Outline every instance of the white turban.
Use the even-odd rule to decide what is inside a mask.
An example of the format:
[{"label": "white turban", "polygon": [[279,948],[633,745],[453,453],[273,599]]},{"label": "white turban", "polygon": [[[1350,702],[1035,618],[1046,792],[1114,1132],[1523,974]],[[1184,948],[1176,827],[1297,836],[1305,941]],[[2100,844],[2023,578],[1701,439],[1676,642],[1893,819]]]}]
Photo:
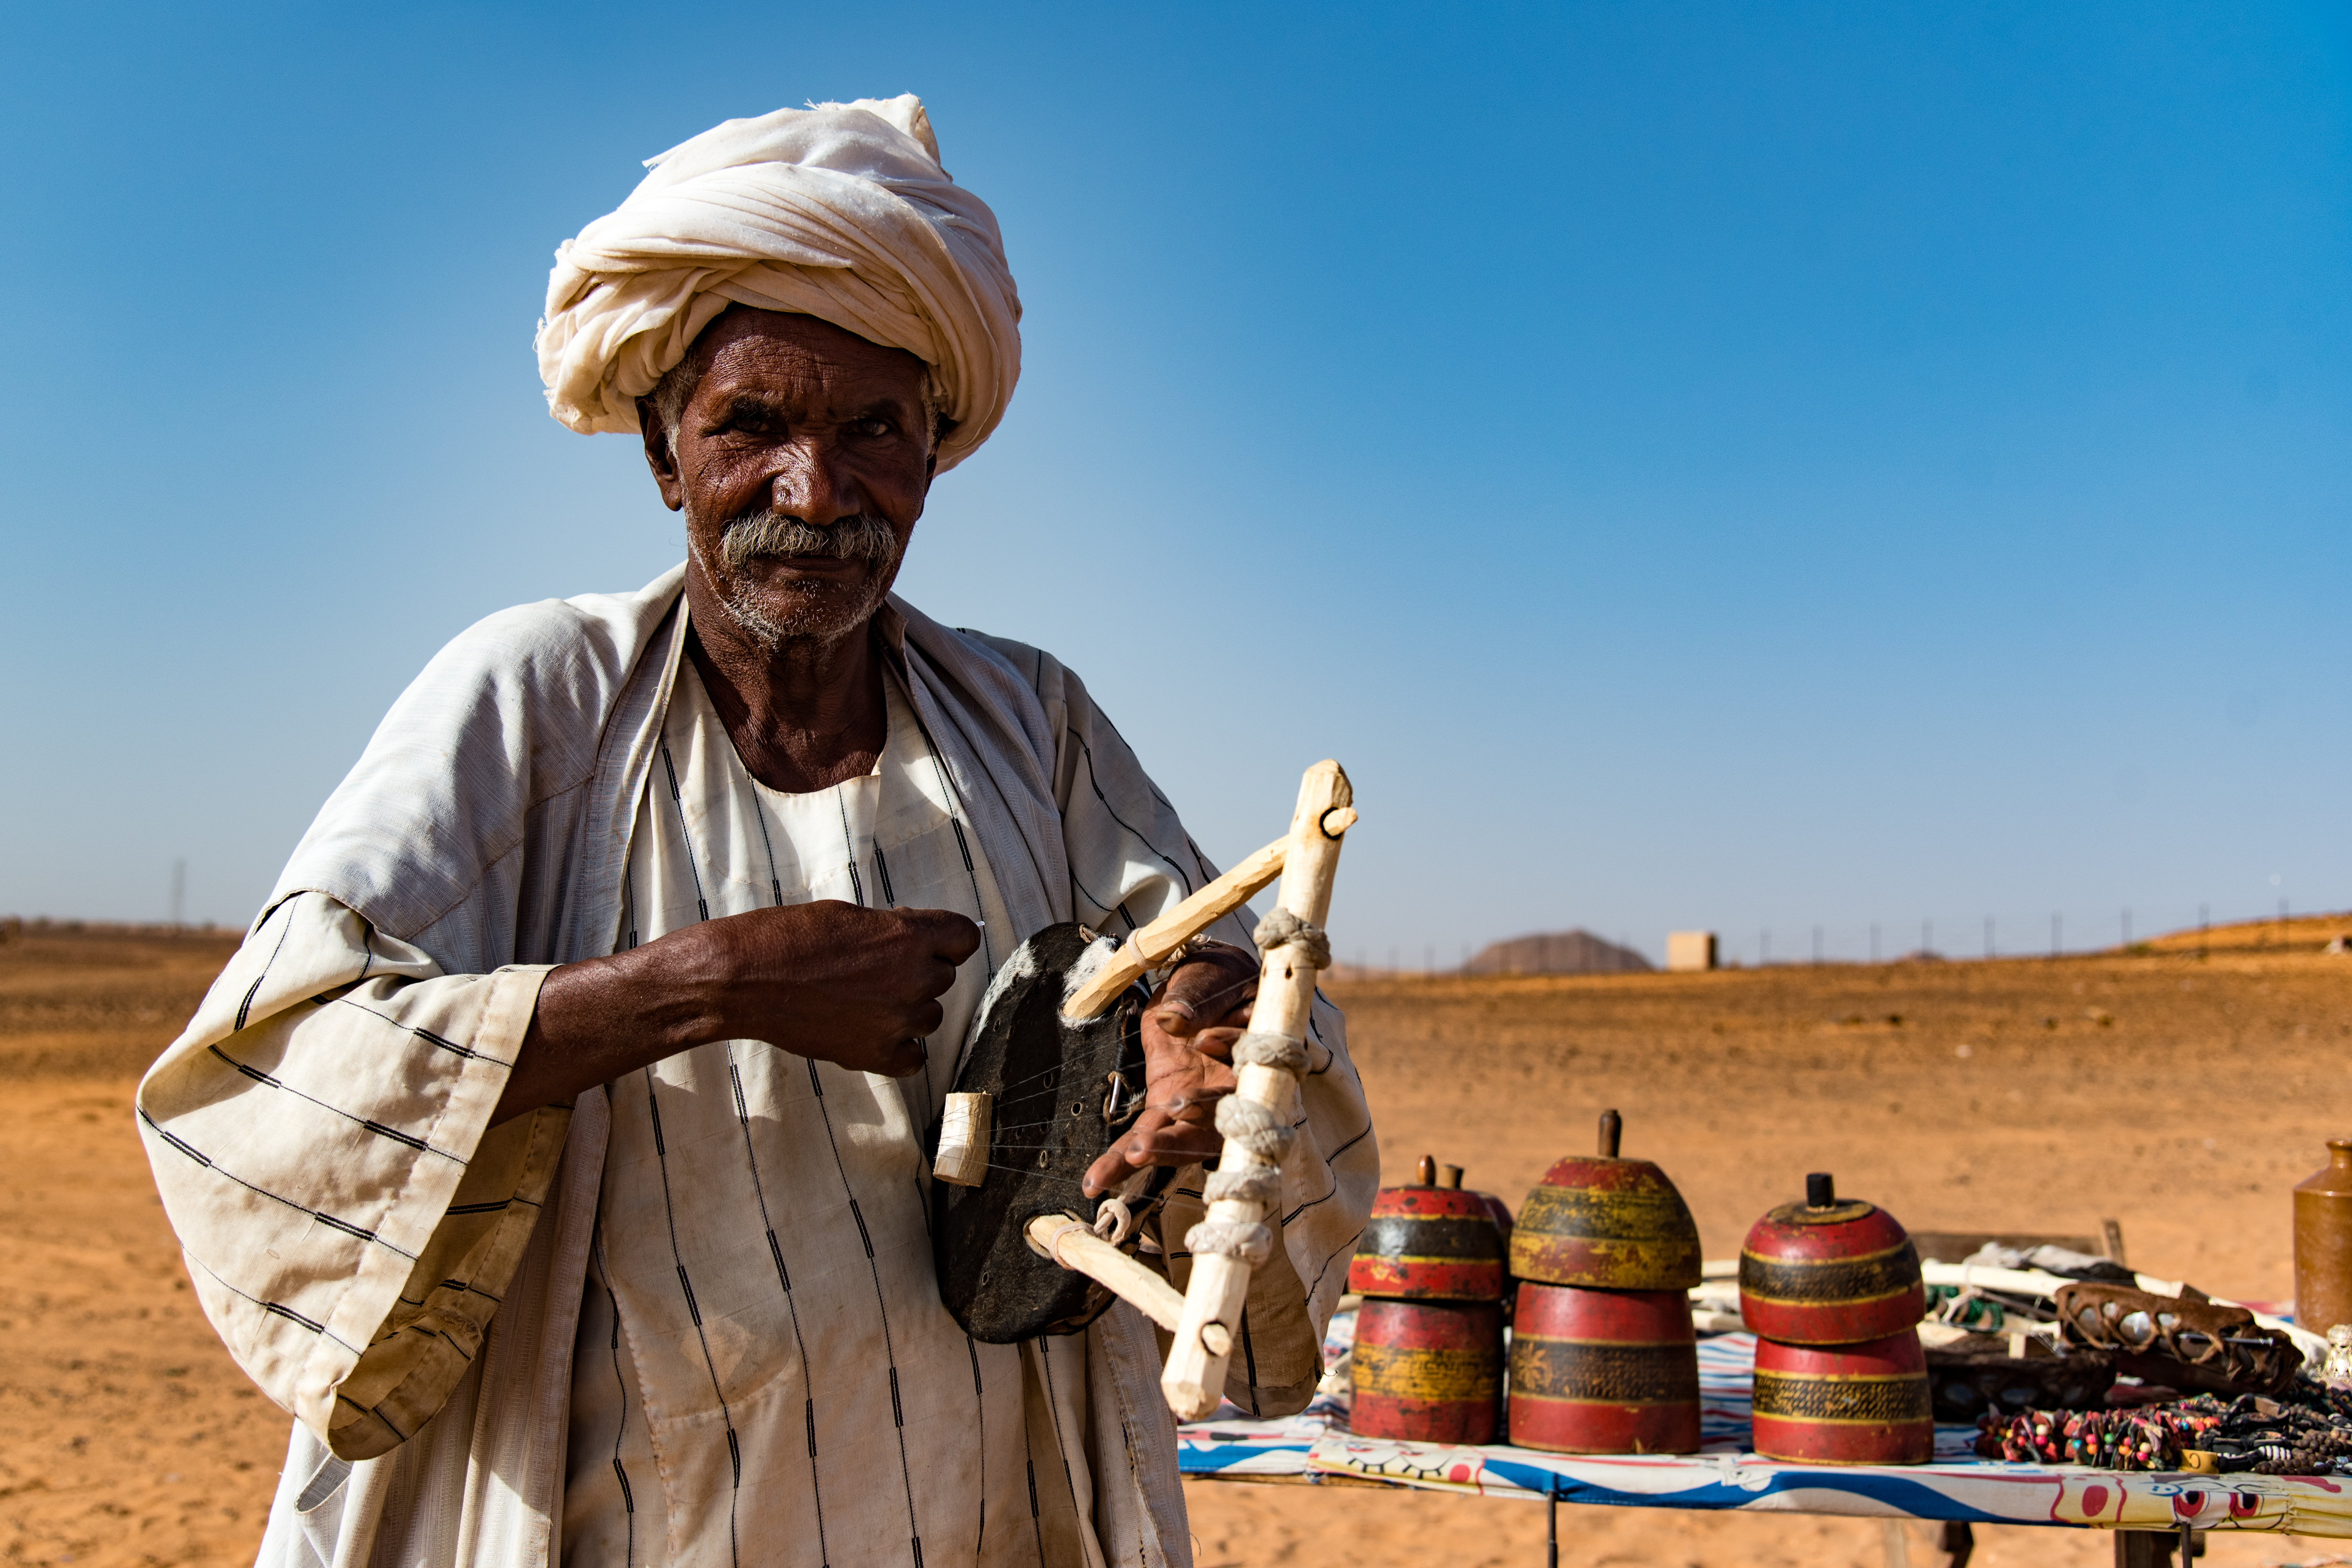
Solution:
[{"label": "white turban", "polygon": [[946,174],[922,103],[911,94],[729,121],[647,162],[650,172],[621,206],[559,247],[535,347],[552,416],[578,433],[637,431],[636,401],[684,358],[699,331],[731,303],[814,316],[878,343],[909,352],[927,363],[953,429],[939,447],[941,471],[974,451],[1000,422],[1019,377],[1019,302],[992,210]]}]

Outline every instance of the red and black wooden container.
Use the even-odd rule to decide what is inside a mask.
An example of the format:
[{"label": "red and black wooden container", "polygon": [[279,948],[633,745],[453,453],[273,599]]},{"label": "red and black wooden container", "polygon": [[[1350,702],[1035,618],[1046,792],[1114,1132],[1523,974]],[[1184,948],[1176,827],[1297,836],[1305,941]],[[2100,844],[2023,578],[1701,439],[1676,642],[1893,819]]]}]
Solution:
[{"label": "red and black wooden container", "polygon": [[1498,1199],[1461,1188],[1461,1168],[1447,1164],[1441,1181],[1433,1160],[1422,1159],[1417,1184],[1381,1191],[1349,1273],[1348,1289],[1360,1297],[1351,1358],[1351,1430],[1363,1436],[1479,1445],[1496,1440],[1501,1403],[1507,1212],[1497,1220]]},{"label": "red and black wooden container", "polygon": [[1598,1156],[1564,1158],[1550,1168],[1522,1205],[1510,1244],[1510,1271],[1516,1278],[1548,1284],[1617,1289],[1685,1291],[1700,1281],[1700,1245],[1695,1221],[1675,1186],[1653,1162],[1618,1158],[1622,1120],[1614,1110],[1602,1114]]},{"label": "red and black wooden container", "polygon": [[1832,1176],[1818,1172],[1807,1177],[1807,1200],[1774,1208],[1750,1230],[1738,1261],[1742,1318],[1759,1337],[1786,1344],[1851,1344],[1914,1331],[1927,1308],[1918,1257],[1906,1231],[1891,1215],[1866,1202],[1837,1199]]},{"label": "red and black wooden container", "polygon": [[1433,1162],[1423,1157],[1420,1183],[1380,1191],[1349,1270],[1347,1289],[1360,1296],[1415,1300],[1499,1301],[1506,1291],[1506,1242],[1486,1194],[1461,1189],[1459,1166],[1444,1167],[1450,1184],[1433,1184]]},{"label": "red and black wooden container", "polygon": [[1696,1451],[1700,1439],[1696,1342],[1686,1292],[1701,1278],[1696,1226],[1675,1185],[1654,1163],[1620,1158],[1622,1118],[1612,1110],[1601,1115],[1598,1155],[1561,1159],[1523,1205],[1511,1242],[1512,1272],[1519,1280],[1510,1367],[1508,1420],[1513,1444],[1568,1453],[1678,1453]]},{"label": "red and black wooden container", "polygon": [[1934,1435],[1930,1388],[1924,1354],[1914,1326],[1901,1331],[1861,1343],[1829,1346],[1801,1346],[1759,1340],[1757,1349],[1753,1410],[1755,1451],[1774,1459],[1817,1464],[1913,1464],[1933,1458]]},{"label": "red and black wooden container", "polygon": [[1499,1302],[1366,1300],[1358,1308],[1351,1361],[1352,1394],[1349,1429],[1360,1436],[1482,1445],[1496,1440],[1502,1375],[1502,1315]]},{"label": "red and black wooden container", "polygon": [[1687,1293],[1681,1290],[1610,1290],[1524,1282],[1520,1286],[1510,1354],[1508,1431],[1513,1444],[1557,1452],[1668,1454],[1695,1452],[1700,1444],[1699,1391],[1695,1337]]},{"label": "red and black wooden container", "polygon": [[1806,1200],[1775,1208],[1752,1228],[1742,1249],[1739,1268],[1742,1316],[1758,1336],[1753,1406],[1755,1451],[1775,1459],[1818,1464],[1906,1464],[1927,1462],[1933,1455],[1932,1394],[1916,1329],[1926,1306],[1917,1252],[1899,1221],[1870,1203],[1838,1199],[1831,1175],[1816,1173],[1808,1176]]}]

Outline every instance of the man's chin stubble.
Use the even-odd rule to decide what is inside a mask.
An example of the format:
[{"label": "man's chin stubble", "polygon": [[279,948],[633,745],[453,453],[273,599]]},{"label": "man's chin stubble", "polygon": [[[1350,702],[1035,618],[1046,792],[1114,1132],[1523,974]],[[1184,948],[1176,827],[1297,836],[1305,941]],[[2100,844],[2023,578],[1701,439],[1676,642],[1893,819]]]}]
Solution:
[{"label": "man's chin stubble", "polygon": [[[687,510],[689,552],[706,582],[747,639],[771,656],[793,640],[829,643],[860,628],[886,598],[902,547],[879,519],[864,514],[821,530],[773,512],[734,520],[721,529],[716,563],[698,542],[703,531],[691,505]],[[761,589],[751,573],[762,561],[790,561],[804,549],[813,560],[864,559],[869,573],[860,583],[819,581],[776,592],[783,605],[762,601]]]},{"label": "man's chin stubble", "polygon": [[858,584],[827,584],[784,591],[772,598],[762,595],[760,586],[741,576],[718,577],[700,563],[718,599],[747,640],[772,655],[793,641],[831,642],[859,628],[879,606],[887,593],[884,574],[877,572]]}]

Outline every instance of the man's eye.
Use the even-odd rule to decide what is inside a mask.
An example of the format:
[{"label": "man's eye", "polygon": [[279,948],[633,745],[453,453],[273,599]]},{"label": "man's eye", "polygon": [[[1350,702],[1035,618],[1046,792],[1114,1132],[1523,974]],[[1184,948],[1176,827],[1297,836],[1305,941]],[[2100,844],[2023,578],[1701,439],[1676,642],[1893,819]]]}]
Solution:
[{"label": "man's eye", "polygon": [[860,420],[856,424],[859,434],[871,437],[883,437],[894,433],[894,426],[887,419],[877,416]]},{"label": "man's eye", "polygon": [[729,409],[710,434],[720,434],[733,432],[761,436],[782,433],[789,424],[778,411],[751,403],[739,403]]}]

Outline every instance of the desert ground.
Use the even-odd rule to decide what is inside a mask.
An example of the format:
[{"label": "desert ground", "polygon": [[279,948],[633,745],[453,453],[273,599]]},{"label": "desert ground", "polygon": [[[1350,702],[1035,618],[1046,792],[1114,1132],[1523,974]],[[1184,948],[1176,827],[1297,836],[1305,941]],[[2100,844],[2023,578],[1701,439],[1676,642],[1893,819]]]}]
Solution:
[{"label": "desert ground", "polygon": [[[1623,1111],[1626,1152],[1661,1162],[1691,1202],[1710,1257],[1730,1256],[1751,1221],[1822,1168],[1917,1228],[2090,1232],[2116,1217],[2134,1265],[2244,1300],[2290,1296],[2289,1189],[2325,1161],[2324,1139],[2352,1132],[2352,956],[2320,952],[2348,918],[2191,932],[2121,953],[2061,959],[1780,967],[1698,974],[1464,979],[1341,975],[1333,982],[1374,1107],[1389,1180],[1404,1180],[1423,1152],[1468,1167],[1468,1183],[1517,1200],[1554,1158],[1589,1149],[1601,1109]],[[8,925],[0,945],[0,1548],[7,1563],[236,1563],[251,1558],[283,1449],[286,1419],[234,1369],[195,1310],[131,1124],[136,1073],[176,1031],[234,944],[233,935]],[[1200,1568],[1238,1568],[1344,1558],[1362,1568],[1542,1567],[1545,1521],[1540,1506],[1335,1488],[1188,1483]],[[1877,1521],[1562,1508],[1563,1564],[1881,1564],[1890,1559]],[[1979,1530],[1979,1565],[2109,1563],[2113,1545],[2095,1531]],[[2352,1560],[2352,1545],[2278,1537],[2212,1538],[2210,1568]],[[1910,1563],[1928,1562],[1921,1528],[1906,1542]]]}]

